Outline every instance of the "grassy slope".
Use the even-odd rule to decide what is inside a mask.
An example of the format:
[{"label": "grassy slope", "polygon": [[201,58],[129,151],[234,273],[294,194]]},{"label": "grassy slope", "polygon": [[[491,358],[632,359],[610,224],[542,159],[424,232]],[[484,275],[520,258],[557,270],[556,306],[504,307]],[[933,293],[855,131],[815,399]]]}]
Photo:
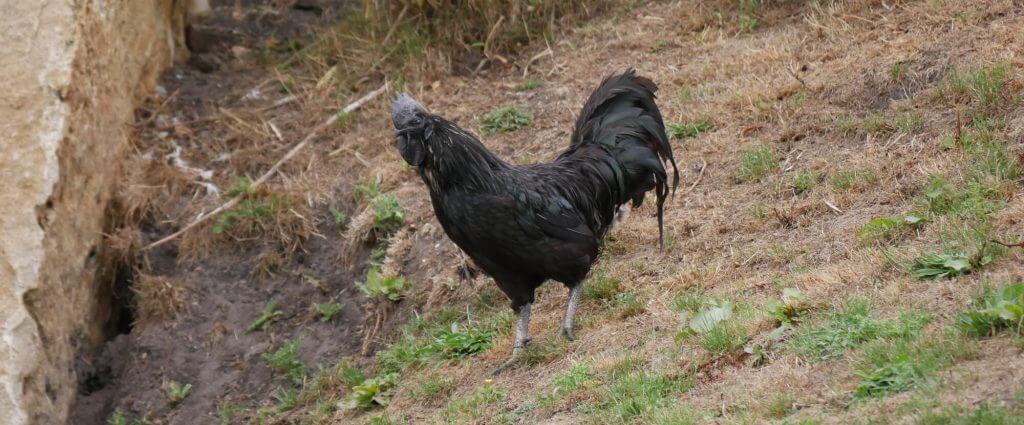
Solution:
[{"label": "grassy slope", "polygon": [[[485,276],[465,281],[456,273],[461,260],[439,232],[420,182],[389,147],[385,108],[375,108],[355,120],[342,145],[368,156],[373,168],[362,173],[384,175],[383,190],[394,194],[407,211],[406,226],[394,237],[383,264],[386,272],[406,276],[412,286],[398,310],[427,313],[407,338],[393,336],[379,348],[388,353],[425,344],[422,329],[445,329],[455,319],[494,337],[488,349],[461,359],[384,362],[400,376],[389,407],[333,413],[335,422],[482,423],[670,423],[849,422],[944,421],[961,413],[1005,418],[1022,408],[1024,343],[1007,332],[981,339],[961,335],[952,324],[982,285],[998,286],[1022,280],[1022,250],[988,249],[994,260],[972,273],[951,279],[918,280],[900,266],[927,252],[973,256],[989,237],[1017,240],[1024,211],[1020,196],[1022,122],[1020,58],[1024,17],[1009,1],[927,1],[772,2],[764,6],[689,2],[651,3],[585,24],[551,46],[555,54],[530,66],[542,85],[524,91],[517,71],[471,79],[447,76],[409,87],[430,109],[480,133],[478,118],[497,107],[514,105],[534,117],[529,127],[485,137],[485,144],[517,163],[550,159],[565,146],[575,111],[603,75],[632,65],[661,84],[660,105],[669,123],[681,124],[674,146],[684,168],[684,180],[666,215],[667,247],[658,251],[656,225],[648,204],[612,233],[605,254],[588,284],[594,289],[581,308],[577,342],[565,343],[555,339],[565,294],[557,284],[542,287],[534,310],[533,345],[528,363],[492,379],[485,373],[509,354],[509,313]],[[799,288],[806,312],[781,341],[765,346],[765,364],[754,367],[742,347],[763,341],[776,324],[763,307],[785,288]],[[704,335],[677,335],[681,318],[712,298],[734,303],[734,316]],[[872,218],[908,215],[927,219],[919,226],[883,223],[863,229]],[[315,416],[311,402],[293,412],[294,417]],[[367,373],[383,375],[378,354],[377,365],[364,364]],[[938,175],[950,183],[944,190],[928,184]],[[348,164],[322,174],[351,172]],[[364,227],[356,217],[350,235]]]}]

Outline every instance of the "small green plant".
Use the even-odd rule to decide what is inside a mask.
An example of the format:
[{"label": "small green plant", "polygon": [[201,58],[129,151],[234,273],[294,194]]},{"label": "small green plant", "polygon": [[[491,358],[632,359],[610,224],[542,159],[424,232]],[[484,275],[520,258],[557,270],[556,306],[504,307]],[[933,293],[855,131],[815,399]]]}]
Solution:
[{"label": "small green plant", "polygon": [[[697,311],[711,300],[696,290],[688,290],[677,295],[673,299],[673,310],[679,313],[689,314],[689,312]],[[681,318],[687,319],[690,317],[686,315]]]},{"label": "small green plant", "polygon": [[740,177],[745,180],[752,181],[760,180],[764,176],[777,169],[779,165],[770,149],[762,146],[746,150],[741,153],[740,160]]},{"label": "small green plant", "polygon": [[167,391],[167,397],[172,405],[177,405],[187,397],[192,387],[191,383],[182,385],[179,382],[171,381],[168,386]]},{"label": "small green plant", "polygon": [[966,348],[961,337],[954,332],[946,335],[918,336],[914,338],[904,338],[891,340],[881,339],[876,340],[864,348],[862,357],[853,373],[860,378],[860,382],[853,392],[854,400],[860,400],[888,395],[908,390],[928,381],[934,373],[949,366],[958,358],[963,357],[966,353]]},{"label": "small green plant", "polygon": [[802,292],[796,288],[783,288],[780,300],[773,299],[769,300],[765,303],[765,310],[781,324],[790,324],[798,320],[806,311],[804,304]]},{"label": "small green plant", "polygon": [[631,292],[622,292],[614,296],[611,301],[611,306],[616,309],[618,318],[625,318],[634,316],[642,313],[646,311],[644,303],[640,296]]},{"label": "small green plant", "polygon": [[274,379],[284,380],[296,386],[301,386],[305,380],[306,374],[306,368],[298,357],[298,339],[282,342],[281,346],[272,352],[262,353],[261,358],[266,362],[268,367],[279,374]]},{"label": "small green plant", "polygon": [[594,371],[585,363],[574,363],[571,368],[567,371],[554,377],[552,381],[553,391],[555,395],[563,395],[570,394],[590,384],[594,378]]},{"label": "small green plant", "polygon": [[340,227],[344,226],[347,220],[347,216],[336,208],[330,206],[329,211],[333,219],[335,224]]},{"label": "small green plant", "polygon": [[870,305],[860,300],[853,300],[846,303],[841,310],[835,310],[828,314],[826,322],[815,327],[799,329],[791,336],[787,344],[799,357],[808,362],[816,362],[841,356],[849,349],[878,338],[892,338],[903,339],[915,336],[929,320],[926,316],[915,314],[903,314],[895,319],[877,319],[870,317]]},{"label": "small green plant", "polygon": [[107,420],[107,425],[147,425],[149,423],[143,420],[135,419],[130,420],[119,410],[115,410]]},{"label": "small green plant", "polygon": [[515,91],[519,92],[523,92],[533,90],[537,88],[541,87],[542,83],[538,77],[531,77],[531,78],[524,80],[515,87]]},{"label": "small green plant", "polygon": [[692,310],[681,312],[680,323],[681,330],[675,335],[677,340],[692,336],[696,336],[703,348],[713,355],[718,355],[738,349],[747,341],[747,335],[745,330],[736,320],[729,320],[734,314],[734,305],[728,301],[709,299],[704,302],[700,310],[691,315]]},{"label": "small green plant", "polygon": [[764,407],[765,413],[767,417],[776,420],[783,419],[791,413],[796,400],[794,396],[790,394],[778,394],[767,401]]},{"label": "small green plant", "polygon": [[766,218],[766,207],[762,204],[757,204],[749,208],[749,212],[752,217],[759,220]]},{"label": "small green plant", "polygon": [[927,411],[922,414],[918,424],[923,425],[1024,425],[1024,414],[1022,414],[1020,405],[1012,407],[1006,407],[984,403],[975,409],[968,410],[955,406],[946,406],[938,411]]},{"label": "small green plant", "polygon": [[1005,286],[997,290],[986,288],[975,299],[971,310],[961,313],[957,317],[957,324],[960,329],[973,336],[980,337],[991,336],[1004,329],[1020,335],[1024,329],[1024,284],[1019,283]]},{"label": "small green plant", "polygon": [[393,394],[393,391],[397,385],[399,376],[395,373],[390,373],[376,376],[378,377],[367,379],[359,385],[352,387],[351,392],[346,400],[339,403],[338,407],[345,410],[358,409],[366,409],[375,406],[387,406]]},{"label": "small green plant", "polygon": [[235,423],[235,418],[244,411],[242,407],[232,403],[225,402],[220,404],[219,404],[217,409],[220,425],[231,425]]},{"label": "small green plant", "polygon": [[701,133],[703,133],[713,129],[713,125],[711,121],[707,119],[703,119],[689,123],[677,124],[669,124],[666,129],[668,134],[671,138],[683,140],[684,139],[697,137]]},{"label": "small green plant", "polygon": [[757,13],[761,7],[763,0],[738,0],[739,12],[738,22],[739,32],[742,33],[750,33],[754,31],[758,24]]},{"label": "small green plant", "polygon": [[240,225],[247,225],[252,228],[258,228],[272,222],[274,218],[289,208],[286,200],[269,192],[261,192],[247,177],[234,177],[231,186],[225,191],[224,196],[228,198],[242,197],[235,207],[218,215],[211,228],[212,233],[219,234],[227,230]]},{"label": "small green plant", "polygon": [[746,331],[736,320],[727,321],[713,328],[707,332],[700,334],[700,343],[703,348],[709,352],[712,356],[716,356],[736,351],[744,346],[748,339]]},{"label": "small green plant", "polygon": [[690,315],[684,312],[681,318],[681,322],[686,324],[686,328],[682,332],[684,336],[693,333],[701,334],[709,332],[723,322],[727,320],[732,316],[734,308],[733,304],[728,301],[720,301],[711,299],[704,302],[703,308],[694,315]]},{"label": "small green plant", "polygon": [[252,181],[248,178],[243,176],[233,176],[231,184],[223,195],[228,198],[232,198],[238,196],[250,196],[255,195],[259,192],[254,186]]},{"label": "small green plant", "polygon": [[406,281],[399,276],[385,276],[377,267],[372,267],[367,270],[365,281],[361,282],[357,282],[356,285],[360,290],[370,298],[385,298],[391,301],[399,301],[404,295],[404,290],[406,286]]},{"label": "small green plant", "polygon": [[341,128],[346,128],[352,121],[355,115],[351,112],[346,112],[342,110],[337,113],[337,117],[334,124]]},{"label": "small green plant", "polygon": [[907,215],[903,216],[899,216],[877,217],[870,220],[857,232],[857,236],[865,243],[893,243],[917,229],[924,223],[924,219],[915,215]]},{"label": "small green plant", "polygon": [[343,304],[336,302],[331,302],[329,303],[317,303],[312,305],[310,309],[315,315],[317,315],[322,323],[326,323],[331,321],[335,315],[343,310]]},{"label": "small green plant", "polygon": [[355,199],[357,201],[369,201],[374,199],[380,195],[381,177],[378,175],[377,177],[372,179],[366,178],[360,178],[358,183],[353,186]]},{"label": "small green plant", "polygon": [[859,399],[882,396],[907,390],[915,385],[923,379],[923,373],[904,356],[890,363],[877,368],[869,372],[859,372],[855,374],[862,380],[853,391],[854,397]]},{"label": "small green plant", "polygon": [[818,179],[817,174],[812,171],[800,171],[793,179],[792,184],[791,184],[795,194],[799,195],[809,190],[816,185]]},{"label": "small green plant", "polygon": [[347,387],[351,387],[362,383],[366,378],[361,369],[353,365],[349,362],[343,360],[336,365],[335,370],[335,376],[337,376],[341,383]]},{"label": "small green plant", "polygon": [[924,127],[923,119],[921,114],[917,112],[908,112],[897,116],[895,119],[895,127],[900,133],[911,134],[920,132]]},{"label": "small green plant", "polygon": [[485,383],[483,386],[467,396],[450,402],[446,410],[446,417],[450,423],[460,423],[473,422],[486,414],[489,407],[503,398],[507,395],[507,390],[495,387],[489,383]]},{"label": "small green plant", "polygon": [[432,355],[439,354],[446,358],[459,359],[478,354],[490,348],[493,332],[480,330],[472,327],[459,327],[457,323],[452,323],[451,327],[433,336],[433,340],[422,349],[421,355]]},{"label": "small green plant", "polygon": [[388,245],[386,240],[380,243],[370,251],[368,262],[371,266],[378,267],[382,266],[386,258]]},{"label": "small green plant", "polygon": [[502,107],[494,110],[480,117],[481,129],[487,136],[495,133],[510,132],[529,125],[531,121],[531,116],[527,113],[515,107]]},{"label": "small green plant", "polygon": [[635,365],[626,364],[599,376],[606,384],[599,394],[593,414],[602,423],[652,423],[653,419],[674,402],[672,395],[688,390],[693,384],[692,379],[639,370],[635,370]]},{"label": "small green plant", "polygon": [[931,279],[950,278],[965,274],[984,266],[992,261],[992,257],[983,254],[975,258],[969,257],[961,253],[948,254],[944,253],[940,254],[936,253],[925,253],[918,257],[908,267],[915,278],[922,279]]},{"label": "small green plant", "polygon": [[878,177],[874,170],[868,169],[861,170],[843,170],[836,173],[831,177],[831,182],[832,186],[835,190],[840,191],[856,188],[863,188],[878,182]]},{"label": "small green plant", "polygon": [[607,302],[610,301],[617,295],[623,291],[622,283],[620,279],[602,272],[592,279],[584,284],[581,295],[583,299]]},{"label": "small green plant", "polygon": [[418,384],[411,392],[414,397],[425,400],[432,401],[437,401],[449,398],[451,394],[457,387],[455,380],[451,377],[439,374],[431,374],[419,380]]},{"label": "small green plant", "polygon": [[380,195],[372,199],[371,205],[374,211],[373,220],[373,229],[383,234],[390,234],[402,227],[404,219],[404,211],[397,198],[392,195]]},{"label": "small green plant", "polygon": [[372,417],[368,420],[367,425],[399,425],[405,422],[396,422],[391,419],[386,415],[381,415]]},{"label": "small green plant", "polygon": [[957,101],[967,101],[984,108],[992,107],[998,102],[1005,99],[1008,95],[1004,87],[1008,78],[1009,70],[1005,64],[991,67],[982,67],[967,71],[955,70],[949,74],[945,91]]},{"label": "small green plant", "polygon": [[247,332],[264,331],[270,323],[276,320],[284,314],[282,311],[276,309],[276,300],[272,299],[266,304],[264,309],[258,317],[246,327]]},{"label": "small green plant", "polygon": [[892,81],[896,82],[900,82],[904,81],[907,77],[909,72],[909,61],[899,60],[901,61],[897,61],[890,66],[888,73]]}]

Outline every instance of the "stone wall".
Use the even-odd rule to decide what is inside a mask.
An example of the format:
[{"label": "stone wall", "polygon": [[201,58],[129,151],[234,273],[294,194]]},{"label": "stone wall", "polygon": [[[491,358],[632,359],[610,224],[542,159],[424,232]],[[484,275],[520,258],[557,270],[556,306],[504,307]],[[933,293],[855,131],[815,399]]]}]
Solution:
[{"label": "stone wall", "polygon": [[151,90],[160,72],[182,53],[183,0],[0,0],[0,133],[0,425],[64,423],[77,389],[74,365],[75,352],[94,348],[103,343],[104,303],[100,296],[106,283],[95,279],[105,208],[120,172],[118,165],[125,152],[134,106]]}]

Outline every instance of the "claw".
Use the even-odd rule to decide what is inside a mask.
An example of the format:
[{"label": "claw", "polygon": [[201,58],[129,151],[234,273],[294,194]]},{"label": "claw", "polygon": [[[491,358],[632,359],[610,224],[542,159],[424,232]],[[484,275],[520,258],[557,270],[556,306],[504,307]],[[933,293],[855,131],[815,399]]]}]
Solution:
[{"label": "claw", "polygon": [[576,338],[573,331],[571,329],[567,328],[563,328],[560,335],[569,341],[575,341]]}]

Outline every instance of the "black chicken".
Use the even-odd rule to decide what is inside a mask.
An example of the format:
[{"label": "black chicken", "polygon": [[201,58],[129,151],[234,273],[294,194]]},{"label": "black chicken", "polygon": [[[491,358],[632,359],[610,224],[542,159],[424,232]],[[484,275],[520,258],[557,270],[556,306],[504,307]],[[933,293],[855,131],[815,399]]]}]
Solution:
[{"label": "black chicken", "polygon": [[662,238],[663,207],[670,190],[664,162],[669,161],[673,168],[673,191],[680,177],[655,99],[656,84],[631,70],[606,78],[584,105],[576,123],[569,148],[553,162],[521,166],[509,164],[491,153],[477,138],[451,122],[425,111],[417,102],[403,93],[392,102],[392,116],[398,147],[404,160],[415,167],[428,188],[435,213],[450,239],[490,276],[510,299],[518,320],[512,356],[498,371],[511,364],[519,356],[529,340],[527,332],[535,289],[550,278],[570,288],[562,332],[567,339],[573,340],[573,319],[578,303],[581,285],[599,254],[599,246],[620,207],[627,202],[640,206],[647,191],[655,190],[660,242]]}]

